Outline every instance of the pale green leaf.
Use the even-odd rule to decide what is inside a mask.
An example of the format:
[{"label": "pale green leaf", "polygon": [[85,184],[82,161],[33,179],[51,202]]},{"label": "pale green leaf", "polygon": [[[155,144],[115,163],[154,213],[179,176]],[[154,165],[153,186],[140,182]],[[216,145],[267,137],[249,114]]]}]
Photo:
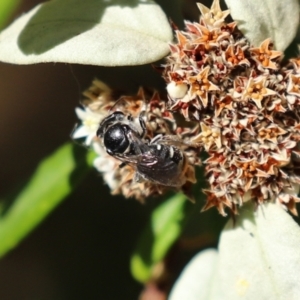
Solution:
[{"label": "pale green leaf", "polygon": [[59,149],[40,163],[37,169],[29,181],[16,197],[9,200],[12,204],[3,211],[0,218],[0,257],[12,249],[33,229],[71,192],[81,179],[86,175],[92,160],[93,153],[90,154],[87,161],[86,153],[85,149],[71,144],[66,144]]},{"label": "pale green leaf", "polygon": [[[180,299],[191,300],[197,299],[218,300],[236,300],[241,299],[245,300],[262,299],[300,299],[300,288],[299,284],[300,270],[300,230],[298,225],[289,214],[276,204],[260,205],[255,213],[253,205],[244,206],[234,225],[231,219],[222,232],[219,244],[219,251],[218,258],[212,257],[205,259],[202,253],[189,264],[175,285],[170,300]],[[196,294],[188,292],[192,287]],[[202,289],[196,290],[197,283]],[[177,296],[185,294],[186,296],[181,298]]]},{"label": "pale green leaf", "polygon": [[38,6],[18,19],[0,34],[0,61],[18,64],[28,64],[46,62],[59,62],[109,66],[132,65],[138,65],[153,62],[165,56],[169,52],[168,44],[172,39],[172,30],[166,17],[160,7],[152,0],[103,1],[95,0],[54,0]]},{"label": "pale green leaf", "polygon": [[286,1],[278,0],[244,0],[240,1],[234,0],[225,0],[225,1],[229,8],[233,19],[238,22],[238,27],[245,35],[254,46],[259,46],[261,42],[268,38],[271,38],[277,50],[284,51],[295,37],[299,24],[299,5],[298,0],[290,0]]},{"label": "pale green leaf", "polygon": [[259,206],[257,212],[253,213],[254,207],[246,207],[241,213],[237,220],[237,224],[233,225],[231,220],[227,225],[222,233],[219,246],[219,251],[220,255],[219,260],[218,271],[215,283],[215,289],[218,295],[224,295],[224,299],[296,299],[300,299],[300,288],[299,284],[300,270],[300,253],[299,249],[300,241],[300,228],[288,213],[276,204],[270,204]]},{"label": "pale green leaf", "polygon": [[169,300],[207,300],[211,299],[210,297],[211,285],[217,264],[218,254],[215,249],[208,249],[197,254],[189,263],[185,268],[181,274],[179,278],[175,284],[169,297]]}]

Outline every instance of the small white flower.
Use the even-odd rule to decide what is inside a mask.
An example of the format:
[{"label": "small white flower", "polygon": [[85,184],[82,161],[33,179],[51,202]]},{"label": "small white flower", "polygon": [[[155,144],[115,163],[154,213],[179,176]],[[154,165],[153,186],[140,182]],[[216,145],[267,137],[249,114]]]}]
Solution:
[{"label": "small white flower", "polygon": [[73,134],[73,138],[76,139],[86,137],[85,143],[86,145],[90,145],[93,139],[96,135],[97,130],[101,121],[104,117],[100,114],[92,112],[89,108],[82,109],[80,108],[76,108],[75,110],[78,117],[82,121],[82,125],[77,128],[76,129]]},{"label": "small white flower", "polygon": [[115,177],[115,172],[117,167],[118,169],[118,165],[115,160],[115,159],[109,156],[104,149],[99,143],[93,143],[93,148],[95,152],[99,155],[94,161],[94,167],[101,173],[102,173],[104,180],[111,190],[114,190],[118,187],[119,183],[117,179]]}]

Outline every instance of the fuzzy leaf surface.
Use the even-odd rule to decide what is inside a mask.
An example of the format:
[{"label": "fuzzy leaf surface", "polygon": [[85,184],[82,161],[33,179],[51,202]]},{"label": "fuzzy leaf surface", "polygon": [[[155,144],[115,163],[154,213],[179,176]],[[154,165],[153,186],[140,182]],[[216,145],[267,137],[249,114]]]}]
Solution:
[{"label": "fuzzy leaf surface", "polygon": [[[260,205],[256,213],[252,205],[246,205],[240,213],[234,226],[230,219],[221,234],[218,257],[214,256],[204,259],[205,252],[199,254],[198,258],[193,259],[180,276],[171,293],[170,300],[184,299],[189,300],[199,299],[224,300],[283,299],[300,299],[300,288],[298,283],[300,274],[300,231],[298,225],[289,214],[276,204]],[[201,286],[197,293],[189,293],[190,289],[196,290],[196,286]]]},{"label": "fuzzy leaf surface", "polygon": [[195,256],[185,268],[178,279],[173,288],[169,297],[169,300],[205,300],[210,299],[210,286],[214,276],[217,263],[218,255],[217,251],[214,249],[209,249],[201,252]]},{"label": "fuzzy leaf surface", "polygon": [[289,45],[295,37],[299,26],[299,4],[298,0],[279,1],[267,0],[262,1],[260,0],[245,0],[241,1],[231,0],[225,0],[226,3],[230,10],[230,14],[235,21],[237,21],[239,29],[240,29],[254,46],[258,47],[262,41],[268,38],[271,38],[277,50],[284,51]]},{"label": "fuzzy leaf surface", "polygon": [[162,9],[152,0],[103,1],[95,0],[53,0],[37,6],[29,12],[24,14],[0,34],[0,61],[17,64],[28,64],[48,62],[60,62],[107,66],[138,65],[156,61],[165,56],[169,50],[168,44],[172,39],[172,31],[168,21]]}]

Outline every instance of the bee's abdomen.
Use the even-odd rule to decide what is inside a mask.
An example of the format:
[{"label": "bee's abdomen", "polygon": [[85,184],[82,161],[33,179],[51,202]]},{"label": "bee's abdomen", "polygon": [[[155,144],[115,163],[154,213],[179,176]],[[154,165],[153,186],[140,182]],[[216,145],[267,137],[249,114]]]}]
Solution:
[{"label": "bee's abdomen", "polygon": [[179,164],[183,159],[183,155],[181,151],[175,147],[166,145],[156,144],[157,145],[152,145],[150,146],[151,150],[155,156],[159,157],[163,160],[167,161],[169,160],[177,164]]}]

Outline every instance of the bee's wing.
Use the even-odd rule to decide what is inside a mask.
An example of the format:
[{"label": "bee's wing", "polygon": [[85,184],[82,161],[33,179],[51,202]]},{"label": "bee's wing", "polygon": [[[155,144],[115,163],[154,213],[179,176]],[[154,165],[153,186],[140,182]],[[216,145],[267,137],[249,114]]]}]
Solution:
[{"label": "bee's wing", "polygon": [[182,172],[181,168],[170,159],[165,159],[161,157],[153,155],[153,154],[149,152],[139,156],[138,161],[137,165],[136,163],[136,168],[140,175],[145,178],[161,185],[177,187],[181,186],[185,183],[182,176]]},{"label": "bee's wing", "polygon": [[175,135],[161,135],[152,139],[150,143],[151,144],[155,143],[165,145],[174,146],[180,149],[185,149],[189,147],[196,147],[199,145],[196,143],[187,141],[183,141],[182,139]]}]

